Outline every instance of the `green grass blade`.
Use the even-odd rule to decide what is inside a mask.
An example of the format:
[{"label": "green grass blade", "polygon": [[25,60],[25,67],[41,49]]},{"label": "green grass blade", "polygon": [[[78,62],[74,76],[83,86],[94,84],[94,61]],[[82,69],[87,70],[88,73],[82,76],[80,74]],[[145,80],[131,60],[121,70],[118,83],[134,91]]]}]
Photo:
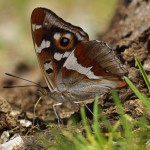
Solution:
[{"label": "green grass blade", "polygon": [[40,97],[37,101],[34,106],[33,119],[33,125],[35,125],[36,112],[36,110],[37,106],[42,99],[42,97]]},{"label": "green grass blade", "polygon": [[126,77],[125,76],[125,80],[129,86],[133,91],[135,94],[143,103],[149,110],[150,108],[150,102],[147,96],[139,91],[131,81]]},{"label": "green grass blade", "polygon": [[113,145],[113,140],[117,129],[120,125],[120,120],[118,120],[112,128],[111,134],[112,133],[109,137],[108,139],[108,143],[109,147]]},{"label": "green grass blade", "polygon": [[86,134],[86,136],[88,140],[91,144],[92,145],[94,146],[97,145],[95,138],[92,134],[92,132],[90,126],[89,127],[88,122],[86,116],[85,109],[83,106],[80,110],[81,112],[81,116],[83,124]]},{"label": "green grass blade", "polygon": [[139,68],[145,82],[148,88],[148,89],[150,93],[150,80],[149,80],[145,71],[140,61],[136,58],[135,59],[135,60]]},{"label": "green grass blade", "polygon": [[97,142],[99,149],[102,149],[100,150],[104,149],[103,146],[105,145],[105,141],[101,132],[99,124],[99,111],[98,107],[99,109],[98,104],[99,100],[97,97],[94,102],[93,112],[94,114],[93,118],[94,116],[93,120],[94,122],[92,128],[93,126],[93,129],[95,136],[97,140]]},{"label": "green grass blade", "polygon": [[84,128],[87,136],[91,136],[91,130],[88,124],[86,117],[85,108],[83,106],[80,110],[81,112],[81,116]]},{"label": "green grass blade", "polygon": [[117,94],[116,90],[112,90],[111,93],[114,101],[116,105],[116,107],[118,114],[122,117],[125,113],[121,104],[121,102],[119,98],[118,93]]},{"label": "green grass blade", "polygon": [[112,95],[114,102],[115,102],[117,111],[120,117],[120,119],[122,123],[124,130],[124,134],[128,142],[129,144],[131,140],[131,127],[126,117],[125,118],[125,113],[121,104],[121,102],[119,98],[118,93],[114,90],[112,90]]}]

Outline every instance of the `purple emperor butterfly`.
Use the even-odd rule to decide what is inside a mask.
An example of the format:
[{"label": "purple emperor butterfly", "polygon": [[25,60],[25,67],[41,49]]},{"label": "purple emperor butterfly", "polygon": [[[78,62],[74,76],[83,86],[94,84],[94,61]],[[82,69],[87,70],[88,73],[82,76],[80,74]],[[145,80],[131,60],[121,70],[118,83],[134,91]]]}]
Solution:
[{"label": "purple emperor butterfly", "polygon": [[50,96],[54,99],[58,100],[60,105],[67,100],[77,103],[81,101],[85,101],[90,99],[94,99],[97,94],[99,96],[113,88],[117,88],[124,87],[125,83],[122,78],[126,72],[120,61],[115,54],[111,48],[105,43],[97,40],[89,41],[88,34],[79,27],[73,25],[65,21],[61,18],[57,16],[54,12],[45,8],[37,8],[33,10],[31,18],[31,24],[33,40],[35,50],[40,66],[42,72],[46,82],[49,89]]}]

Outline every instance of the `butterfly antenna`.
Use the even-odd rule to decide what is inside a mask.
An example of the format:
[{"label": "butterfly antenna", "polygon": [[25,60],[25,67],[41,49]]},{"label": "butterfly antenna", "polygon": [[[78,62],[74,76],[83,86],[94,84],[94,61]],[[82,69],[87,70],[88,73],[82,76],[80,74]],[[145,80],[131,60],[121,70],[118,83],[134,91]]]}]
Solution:
[{"label": "butterfly antenna", "polygon": [[33,83],[33,85],[29,85],[17,86],[5,86],[2,88],[9,88],[22,87],[36,86],[42,88],[44,88],[39,84],[24,78],[11,74],[7,73],[4,73],[7,75],[18,79],[23,80],[28,82]]},{"label": "butterfly antenna", "polygon": [[[20,85],[8,86],[3,86],[3,88],[15,88],[22,87],[26,87],[37,86],[33,84],[34,85]],[[39,86],[38,85],[38,87],[39,87]]]}]

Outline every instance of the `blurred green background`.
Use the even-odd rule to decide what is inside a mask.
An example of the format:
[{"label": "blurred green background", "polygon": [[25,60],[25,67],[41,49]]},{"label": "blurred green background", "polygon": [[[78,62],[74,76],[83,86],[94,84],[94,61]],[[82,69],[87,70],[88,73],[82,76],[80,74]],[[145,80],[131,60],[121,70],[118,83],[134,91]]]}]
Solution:
[{"label": "blurred green background", "polygon": [[65,20],[75,25],[82,27],[89,35],[90,39],[96,39],[96,36],[106,30],[113,15],[114,15],[115,9],[117,5],[117,0],[78,0],[74,1],[70,0],[1,0],[0,3],[0,67],[1,73],[6,72],[12,72],[16,65],[20,62],[24,62],[33,67],[37,65],[36,55],[35,55],[31,36],[30,27],[30,17],[32,10],[36,7],[47,7],[53,11]]}]

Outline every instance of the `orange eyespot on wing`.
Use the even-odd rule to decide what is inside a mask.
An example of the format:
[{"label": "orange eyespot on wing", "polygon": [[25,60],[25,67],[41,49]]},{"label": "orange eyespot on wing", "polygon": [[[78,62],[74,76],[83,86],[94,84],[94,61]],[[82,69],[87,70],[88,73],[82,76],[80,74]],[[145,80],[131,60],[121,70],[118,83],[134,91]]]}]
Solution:
[{"label": "orange eyespot on wing", "polygon": [[62,52],[69,51],[71,49],[73,49],[75,43],[74,39],[75,40],[73,35],[70,33],[55,33],[54,36],[54,40],[56,45]]}]

